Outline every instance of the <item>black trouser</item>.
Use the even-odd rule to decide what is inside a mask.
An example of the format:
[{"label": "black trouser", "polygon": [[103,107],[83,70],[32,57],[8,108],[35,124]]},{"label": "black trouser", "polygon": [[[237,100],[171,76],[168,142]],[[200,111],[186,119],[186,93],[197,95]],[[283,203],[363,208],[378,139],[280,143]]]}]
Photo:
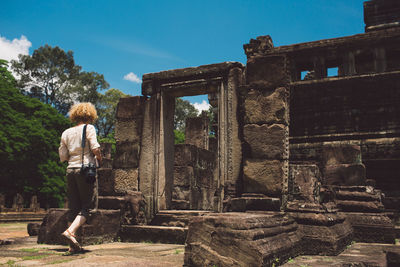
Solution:
[{"label": "black trouser", "polygon": [[72,222],[77,215],[81,215],[88,219],[91,211],[93,211],[93,209],[97,209],[97,178],[95,183],[87,183],[85,177],[80,174],[80,168],[67,168],[67,189],[69,212],[68,217],[68,221]]}]

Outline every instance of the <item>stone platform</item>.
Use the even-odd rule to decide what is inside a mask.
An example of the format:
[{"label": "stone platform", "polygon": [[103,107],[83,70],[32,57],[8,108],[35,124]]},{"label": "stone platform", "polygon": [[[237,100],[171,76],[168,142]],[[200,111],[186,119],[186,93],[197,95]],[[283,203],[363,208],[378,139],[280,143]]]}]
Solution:
[{"label": "stone platform", "polygon": [[272,215],[229,212],[230,213],[219,213],[209,214],[193,218],[190,222],[185,248],[185,266],[269,266],[276,265],[300,254],[301,249],[300,244],[301,237],[297,231],[297,225],[294,220],[282,214],[276,214]]},{"label": "stone platform", "polygon": [[27,222],[42,221],[46,214],[45,212],[4,212],[0,213],[0,223],[19,222]]}]

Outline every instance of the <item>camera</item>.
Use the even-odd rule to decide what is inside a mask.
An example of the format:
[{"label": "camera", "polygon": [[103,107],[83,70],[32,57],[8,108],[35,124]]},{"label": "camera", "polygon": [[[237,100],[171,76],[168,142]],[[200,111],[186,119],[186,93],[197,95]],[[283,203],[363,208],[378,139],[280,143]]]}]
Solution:
[{"label": "camera", "polygon": [[90,163],[86,165],[82,165],[81,169],[80,171],[81,175],[85,176],[87,184],[88,183],[94,183],[96,179],[96,166],[94,163]]}]

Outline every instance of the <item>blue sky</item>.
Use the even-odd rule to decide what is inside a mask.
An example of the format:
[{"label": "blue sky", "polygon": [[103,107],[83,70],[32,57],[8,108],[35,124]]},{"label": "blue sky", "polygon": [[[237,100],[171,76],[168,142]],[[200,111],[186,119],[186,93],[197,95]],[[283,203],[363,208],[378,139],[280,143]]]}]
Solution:
[{"label": "blue sky", "polygon": [[[32,53],[34,49],[46,44],[73,51],[76,63],[82,66],[85,71],[93,71],[103,74],[112,88],[117,88],[130,95],[141,95],[141,85],[136,79],[124,80],[124,76],[132,72],[140,78],[144,73],[230,61],[247,62],[242,46],[252,38],[262,35],[271,35],[275,46],[285,45],[322,39],[351,35],[364,32],[363,11],[363,0],[227,0],[177,1],[133,0],[129,1],[109,0],[26,0],[22,1],[10,0],[2,0],[0,11],[0,56],[9,53],[4,45],[14,45],[12,41],[16,39],[15,44],[21,46],[31,43],[29,50],[25,49],[25,53]],[[194,102],[201,102],[205,97],[201,96],[190,100]],[[22,34],[27,38],[21,41]]]}]

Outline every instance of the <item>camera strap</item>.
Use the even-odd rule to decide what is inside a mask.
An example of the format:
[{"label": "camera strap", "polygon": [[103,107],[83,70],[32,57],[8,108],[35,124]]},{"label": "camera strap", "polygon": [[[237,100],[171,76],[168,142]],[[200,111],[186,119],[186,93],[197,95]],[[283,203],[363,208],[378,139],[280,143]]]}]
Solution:
[{"label": "camera strap", "polygon": [[85,124],[83,128],[82,137],[82,141],[81,145],[82,149],[82,156],[81,158],[82,166],[83,168],[84,162],[84,150],[86,142],[86,132],[87,124]]}]

